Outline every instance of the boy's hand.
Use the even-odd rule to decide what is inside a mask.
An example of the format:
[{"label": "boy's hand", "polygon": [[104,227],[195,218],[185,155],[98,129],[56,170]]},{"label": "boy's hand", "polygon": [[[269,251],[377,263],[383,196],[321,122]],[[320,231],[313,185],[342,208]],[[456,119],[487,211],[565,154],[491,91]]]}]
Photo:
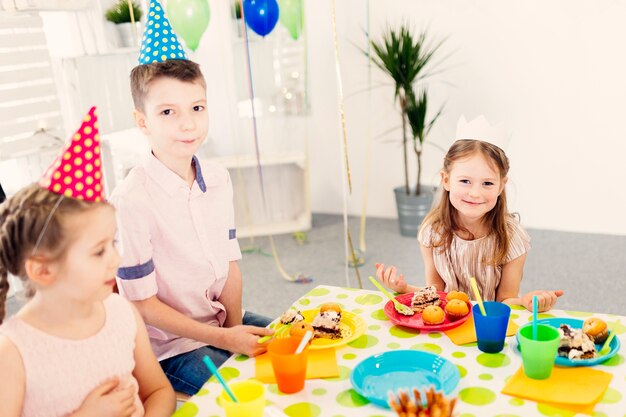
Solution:
[{"label": "boy's hand", "polygon": [[404,279],[404,274],[397,275],[397,269],[395,266],[391,266],[385,270],[385,264],[376,263],[376,276],[379,281],[385,286],[398,293],[406,293],[407,291],[408,285]]},{"label": "boy's hand", "polygon": [[106,381],[89,393],[78,410],[71,416],[76,417],[80,416],[99,417],[130,417],[135,411],[135,388],[131,385],[125,388],[117,390],[120,382],[118,378],[114,378]]},{"label": "boy's hand", "polygon": [[243,354],[252,357],[265,353],[267,349],[267,343],[258,343],[259,337],[271,335],[275,332],[271,329],[247,325],[238,325],[229,328],[225,328],[225,349],[231,352]]},{"label": "boy's hand", "polygon": [[536,291],[532,291],[524,295],[521,299],[521,303],[528,311],[532,311],[533,297],[536,294],[538,298],[538,312],[544,312],[549,310],[556,304],[558,297],[562,296],[565,293],[561,290],[552,291],[542,290],[538,290]]}]

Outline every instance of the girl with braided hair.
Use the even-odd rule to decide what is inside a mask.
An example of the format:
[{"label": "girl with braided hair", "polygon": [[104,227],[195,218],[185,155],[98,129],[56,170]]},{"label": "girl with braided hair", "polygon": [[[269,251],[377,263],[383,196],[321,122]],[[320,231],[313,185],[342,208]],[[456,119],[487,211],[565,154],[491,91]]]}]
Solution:
[{"label": "girl with braided hair", "polygon": [[[170,416],[175,405],[174,394],[151,349],[145,326],[139,314],[129,302],[112,291],[120,258],[115,245],[115,216],[113,207],[104,200],[99,142],[95,109],[93,107],[78,132],[38,183],[24,188],[0,206],[0,344],[0,374],[4,379],[0,387],[0,402],[3,416],[71,417],[90,416],[115,417]],[[9,288],[8,273],[19,277],[25,284],[30,299],[17,314],[4,321],[6,296]]]}]

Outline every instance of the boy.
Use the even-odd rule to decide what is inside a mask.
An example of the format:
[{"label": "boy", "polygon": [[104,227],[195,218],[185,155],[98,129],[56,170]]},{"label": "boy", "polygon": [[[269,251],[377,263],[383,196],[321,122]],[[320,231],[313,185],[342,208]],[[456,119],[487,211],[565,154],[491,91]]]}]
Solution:
[{"label": "boy", "polygon": [[259,336],[272,335],[272,330],[264,328],[271,320],[248,312],[242,319],[241,300],[242,278],[237,262],[241,257],[235,231],[230,178],[226,169],[199,161],[194,155],[207,135],[206,85],[198,64],[183,59],[173,59],[136,66],[131,73],[131,87],[135,109],[134,115],[137,126],[148,137],[152,152],[142,164],[134,168],[115,190],[110,200],[117,209],[123,256],[117,279],[120,293],[135,303],[147,324],[152,346],[163,369],[175,390],[194,395],[211,375],[201,358],[208,354],[219,367],[233,352],[253,356],[264,353],[266,346],[258,343]]}]

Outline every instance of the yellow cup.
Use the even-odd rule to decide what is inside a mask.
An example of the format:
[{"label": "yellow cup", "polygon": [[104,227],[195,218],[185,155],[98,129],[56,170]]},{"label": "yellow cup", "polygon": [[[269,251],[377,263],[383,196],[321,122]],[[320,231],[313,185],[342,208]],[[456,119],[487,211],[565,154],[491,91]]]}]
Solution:
[{"label": "yellow cup", "polygon": [[238,401],[237,403],[233,402],[227,392],[223,390],[220,396],[220,402],[225,411],[227,417],[263,417],[263,413],[265,404],[265,393],[264,386],[261,382],[251,379],[249,380],[233,382],[228,384],[229,387]]}]

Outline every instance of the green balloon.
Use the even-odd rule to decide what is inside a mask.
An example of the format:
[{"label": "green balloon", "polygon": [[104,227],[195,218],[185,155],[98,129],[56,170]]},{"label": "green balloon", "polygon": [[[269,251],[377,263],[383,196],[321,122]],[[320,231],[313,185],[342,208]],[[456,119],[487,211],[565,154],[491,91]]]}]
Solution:
[{"label": "green balloon", "polygon": [[210,18],[210,10],[208,0],[168,0],[166,9],[168,18],[176,34],[183,38],[188,48],[194,51],[197,49],[201,38],[208,25]]},{"label": "green balloon", "polygon": [[298,39],[302,31],[303,23],[303,7],[302,0],[279,0],[280,13],[280,17],[279,19],[282,25],[287,29],[294,40]]}]

